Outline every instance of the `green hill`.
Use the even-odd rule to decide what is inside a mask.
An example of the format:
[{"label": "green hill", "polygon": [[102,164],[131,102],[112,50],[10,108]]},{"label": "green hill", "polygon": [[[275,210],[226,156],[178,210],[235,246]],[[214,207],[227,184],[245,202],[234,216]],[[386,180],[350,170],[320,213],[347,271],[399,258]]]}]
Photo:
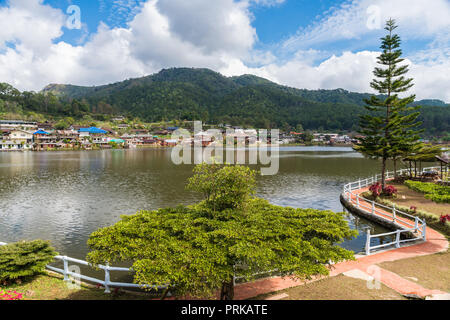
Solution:
[{"label": "green hill", "polygon": [[[365,112],[364,101],[371,94],[350,92],[342,89],[330,90],[312,90],[298,89],[280,85],[263,78],[251,75],[246,75],[235,77],[227,77],[208,69],[180,68],[164,69],[156,74],[106,85],[89,87],[55,84],[49,85],[38,94],[22,93],[20,97],[14,97],[22,110],[75,117],[81,117],[87,113],[94,115],[102,114],[106,116],[121,115],[140,118],[145,121],[154,122],[165,120],[202,120],[209,123],[225,123],[236,125],[259,127],[296,128],[299,123],[304,129],[317,130],[340,130],[345,131],[358,129],[358,116]],[[416,102],[423,105],[421,118],[428,136],[439,135],[450,131],[450,107],[440,100],[426,100]],[[59,105],[52,97],[58,97]]]}]

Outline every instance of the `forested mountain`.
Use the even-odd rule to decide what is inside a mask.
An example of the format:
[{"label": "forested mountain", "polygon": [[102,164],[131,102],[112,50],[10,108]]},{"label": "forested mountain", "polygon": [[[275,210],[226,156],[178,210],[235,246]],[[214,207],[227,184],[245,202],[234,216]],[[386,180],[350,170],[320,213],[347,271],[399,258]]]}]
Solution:
[{"label": "forested mountain", "polygon": [[[358,130],[358,116],[365,112],[364,101],[370,94],[348,92],[342,89],[330,90],[302,90],[279,85],[266,79],[250,75],[235,77],[226,77],[216,72],[207,69],[173,68],[149,76],[96,87],[87,87],[51,84],[41,92],[32,97],[33,103],[26,99],[18,99],[31,93],[23,93],[16,97],[25,110],[76,117],[82,116],[86,113],[109,115],[122,115],[139,118],[145,121],[154,122],[164,120],[202,120],[209,123],[226,123],[237,125],[260,127],[295,128],[300,124],[306,129],[315,130]],[[428,135],[439,134],[449,132],[450,106],[439,100],[425,100],[423,105],[421,118]],[[47,101],[55,99],[59,100],[59,106]]]}]

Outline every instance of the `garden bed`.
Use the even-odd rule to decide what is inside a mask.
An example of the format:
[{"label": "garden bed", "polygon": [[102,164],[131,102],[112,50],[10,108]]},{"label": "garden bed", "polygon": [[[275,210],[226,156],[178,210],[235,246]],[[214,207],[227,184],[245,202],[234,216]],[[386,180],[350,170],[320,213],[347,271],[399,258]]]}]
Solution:
[{"label": "garden bed", "polygon": [[[398,209],[402,211],[425,220],[428,226],[442,233],[450,240],[450,222],[441,222],[440,217],[449,213],[450,209],[449,204],[445,203],[436,203],[429,199],[425,198],[424,194],[412,190],[400,183],[391,183],[397,189],[397,193],[396,197],[379,197],[375,200],[380,204],[388,206],[395,204]],[[361,195],[370,200],[374,200],[369,191]]]}]

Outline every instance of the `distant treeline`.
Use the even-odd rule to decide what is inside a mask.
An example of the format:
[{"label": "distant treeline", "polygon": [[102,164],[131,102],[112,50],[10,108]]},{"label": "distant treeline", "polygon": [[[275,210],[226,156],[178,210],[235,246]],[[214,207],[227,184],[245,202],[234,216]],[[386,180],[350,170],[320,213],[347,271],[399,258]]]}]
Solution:
[{"label": "distant treeline", "polygon": [[[57,117],[71,117],[78,118],[88,114],[100,120],[109,118],[114,115],[122,115],[148,122],[154,122],[176,120],[200,120],[213,124],[221,123],[248,127],[294,129],[300,126],[307,130],[359,131],[359,115],[365,113],[364,100],[369,94],[352,93],[342,89],[332,90],[301,90],[278,85],[265,79],[249,75],[229,78],[207,69],[176,68],[162,71],[155,75],[97,87],[85,87],[66,85],[49,85],[41,93],[21,92],[4,83],[0,88],[0,113],[26,113],[32,112]],[[422,104],[421,119],[426,136],[443,136],[450,131],[450,107],[443,102],[438,100],[426,100],[417,103]]]}]

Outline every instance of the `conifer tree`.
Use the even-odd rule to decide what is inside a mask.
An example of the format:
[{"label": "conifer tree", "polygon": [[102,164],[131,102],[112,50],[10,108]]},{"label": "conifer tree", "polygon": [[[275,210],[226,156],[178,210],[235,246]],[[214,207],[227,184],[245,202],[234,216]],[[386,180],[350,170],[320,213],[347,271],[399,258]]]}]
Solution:
[{"label": "conifer tree", "polygon": [[404,61],[400,47],[401,41],[399,36],[393,33],[397,26],[394,19],[388,19],[385,29],[388,33],[382,40],[382,53],[377,59],[380,67],[376,67],[374,71],[375,78],[370,84],[372,88],[379,92],[379,96],[373,96],[365,101],[368,114],[362,116],[360,122],[361,134],[365,136],[357,145],[357,149],[369,157],[382,160],[382,186],[384,191],[386,184],[386,167],[388,159],[395,159],[413,149],[419,142],[419,134],[421,130],[416,129],[421,123],[417,122],[419,106],[409,107],[415,100],[415,95],[399,98],[398,94],[408,91],[413,85],[413,79],[403,76],[409,71],[408,65],[400,64]]}]

